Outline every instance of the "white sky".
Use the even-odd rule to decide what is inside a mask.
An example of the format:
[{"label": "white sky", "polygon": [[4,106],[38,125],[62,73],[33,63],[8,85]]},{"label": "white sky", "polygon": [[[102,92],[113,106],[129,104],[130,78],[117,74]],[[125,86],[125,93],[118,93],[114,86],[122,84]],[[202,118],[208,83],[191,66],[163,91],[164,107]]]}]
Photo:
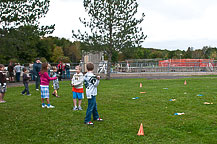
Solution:
[{"label": "white sky", "polygon": [[[153,48],[173,50],[179,49],[181,50],[185,50],[189,47],[193,47],[196,49],[200,49],[204,46],[210,46],[217,47],[217,0],[138,0],[139,5],[139,9],[138,13],[140,16],[143,11],[146,16],[142,24],[143,30],[148,37],[142,45],[147,48]],[[73,41],[72,36],[72,30],[83,29],[83,25],[79,22],[79,17],[83,18],[87,16],[83,7],[83,0],[51,0],[50,9],[46,17],[40,20],[42,25],[56,24],[55,30],[52,36],[63,37]]]}]

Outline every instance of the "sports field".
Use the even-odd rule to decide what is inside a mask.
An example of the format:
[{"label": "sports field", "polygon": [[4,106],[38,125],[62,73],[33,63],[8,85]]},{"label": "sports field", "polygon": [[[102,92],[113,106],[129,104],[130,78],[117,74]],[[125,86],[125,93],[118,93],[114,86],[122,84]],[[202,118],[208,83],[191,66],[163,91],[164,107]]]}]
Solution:
[{"label": "sports field", "polygon": [[[56,109],[41,109],[40,92],[35,91],[34,85],[30,86],[30,91],[33,96],[24,96],[20,94],[24,87],[16,87],[8,88],[5,99],[8,103],[0,104],[0,144],[18,144],[22,143],[37,144],[41,144],[52,143],[50,144],[93,143],[143,143],[159,143],[168,144],[172,143],[183,144],[200,144],[204,143],[211,144],[217,144],[217,78],[213,77],[199,77],[187,79],[187,85],[184,84],[185,79],[171,80],[157,80],[135,79],[116,79],[108,81],[101,80],[98,90],[97,102],[99,115],[105,120],[102,122],[94,122],[94,126],[88,126],[83,123],[87,106],[87,98],[83,102],[83,111],[72,111],[72,95],[69,81],[60,82],[60,87],[59,94],[61,98],[50,96],[51,105],[55,105]],[[144,136],[136,136],[141,122],[144,127]],[[174,115],[174,113],[181,113],[184,112],[184,115]],[[206,106],[204,102],[214,103]],[[171,99],[177,99],[174,101],[168,101]],[[140,92],[147,92],[141,95]],[[142,82],[142,88],[139,87]],[[137,97],[139,99],[131,99]],[[197,96],[198,94],[204,96]]]}]

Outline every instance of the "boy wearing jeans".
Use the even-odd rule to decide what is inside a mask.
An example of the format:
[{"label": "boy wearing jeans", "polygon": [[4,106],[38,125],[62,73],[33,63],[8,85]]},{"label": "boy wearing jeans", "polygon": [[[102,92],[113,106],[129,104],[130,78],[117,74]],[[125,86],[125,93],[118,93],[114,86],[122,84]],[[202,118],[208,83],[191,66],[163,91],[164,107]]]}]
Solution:
[{"label": "boy wearing jeans", "polygon": [[27,69],[25,67],[23,70],[24,74],[23,72],[23,83],[25,88],[22,92],[22,93],[20,94],[25,95],[26,92],[27,96],[31,96],[31,94],[29,92],[29,87],[28,86],[30,77],[29,77],[27,73],[28,73]]},{"label": "boy wearing jeans", "polygon": [[98,84],[99,86],[100,77],[93,74],[94,66],[92,63],[88,63],[86,67],[87,67],[88,72],[85,74],[84,78],[84,82],[86,89],[86,94],[88,101],[88,107],[86,113],[86,115],[84,123],[88,125],[93,125],[93,123],[91,121],[91,116],[93,113],[93,120],[100,121],[104,120],[100,118],[99,119],[99,114],[98,114],[96,101],[97,89]]}]

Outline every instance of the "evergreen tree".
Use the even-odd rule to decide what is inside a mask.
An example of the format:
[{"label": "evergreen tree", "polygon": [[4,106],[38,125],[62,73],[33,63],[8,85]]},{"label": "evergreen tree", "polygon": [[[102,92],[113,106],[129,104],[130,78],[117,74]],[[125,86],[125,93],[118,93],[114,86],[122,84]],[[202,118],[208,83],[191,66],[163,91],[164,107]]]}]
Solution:
[{"label": "evergreen tree", "polygon": [[107,55],[108,59],[107,75],[107,79],[110,79],[110,71],[111,67],[112,55],[115,51],[130,51],[126,49],[134,48],[139,46],[145,40],[146,36],[143,34],[142,29],[137,25],[141,24],[144,19],[144,13],[140,19],[135,19],[135,15],[137,12],[138,5],[137,0],[84,0],[83,3],[85,9],[88,14],[90,19],[88,20],[84,18],[83,21],[80,17],[81,24],[82,22],[86,28],[87,27],[90,29],[91,33],[86,32],[82,33],[79,29],[77,34],[73,31],[73,38],[80,40],[87,47],[92,50],[97,51],[103,51]]}]

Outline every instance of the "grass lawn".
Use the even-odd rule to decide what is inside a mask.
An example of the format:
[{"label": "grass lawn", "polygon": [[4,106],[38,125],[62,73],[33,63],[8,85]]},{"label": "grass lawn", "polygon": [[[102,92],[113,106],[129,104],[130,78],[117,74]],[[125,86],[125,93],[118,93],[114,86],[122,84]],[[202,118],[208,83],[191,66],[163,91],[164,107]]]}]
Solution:
[{"label": "grass lawn", "polygon": [[[190,143],[200,144],[204,143],[211,144],[217,144],[217,78],[200,78],[195,78],[187,79],[187,85],[184,85],[184,79],[172,80],[157,80],[135,79],[116,79],[108,81],[102,79],[98,90],[97,102],[98,106],[98,111],[100,115],[104,120],[103,122],[95,122],[93,127],[83,124],[87,105],[87,99],[85,98],[82,104],[84,111],[72,111],[72,97],[71,88],[68,81],[60,82],[60,87],[59,94],[61,98],[50,97],[51,104],[55,105],[56,109],[41,109],[40,92],[35,91],[34,85],[30,86],[30,91],[33,96],[24,96],[20,94],[24,87],[8,88],[5,99],[8,103],[0,104],[0,144],[31,143],[38,144],[50,143],[54,144],[89,143],[142,143],[153,144],[159,143],[168,144],[172,143],[183,144],[192,144]],[[145,136],[136,136],[141,123],[143,123]],[[186,115],[177,116],[173,115],[178,112],[184,112]],[[204,105],[203,102],[213,102],[213,105]],[[140,82],[143,84],[142,88],[138,87]],[[139,94],[144,91],[148,92],[145,94]],[[139,97],[139,99],[133,100],[134,97]],[[176,101],[168,101],[171,99],[176,99]],[[196,96],[200,94],[205,96]],[[52,89],[50,86],[50,94]]]}]

